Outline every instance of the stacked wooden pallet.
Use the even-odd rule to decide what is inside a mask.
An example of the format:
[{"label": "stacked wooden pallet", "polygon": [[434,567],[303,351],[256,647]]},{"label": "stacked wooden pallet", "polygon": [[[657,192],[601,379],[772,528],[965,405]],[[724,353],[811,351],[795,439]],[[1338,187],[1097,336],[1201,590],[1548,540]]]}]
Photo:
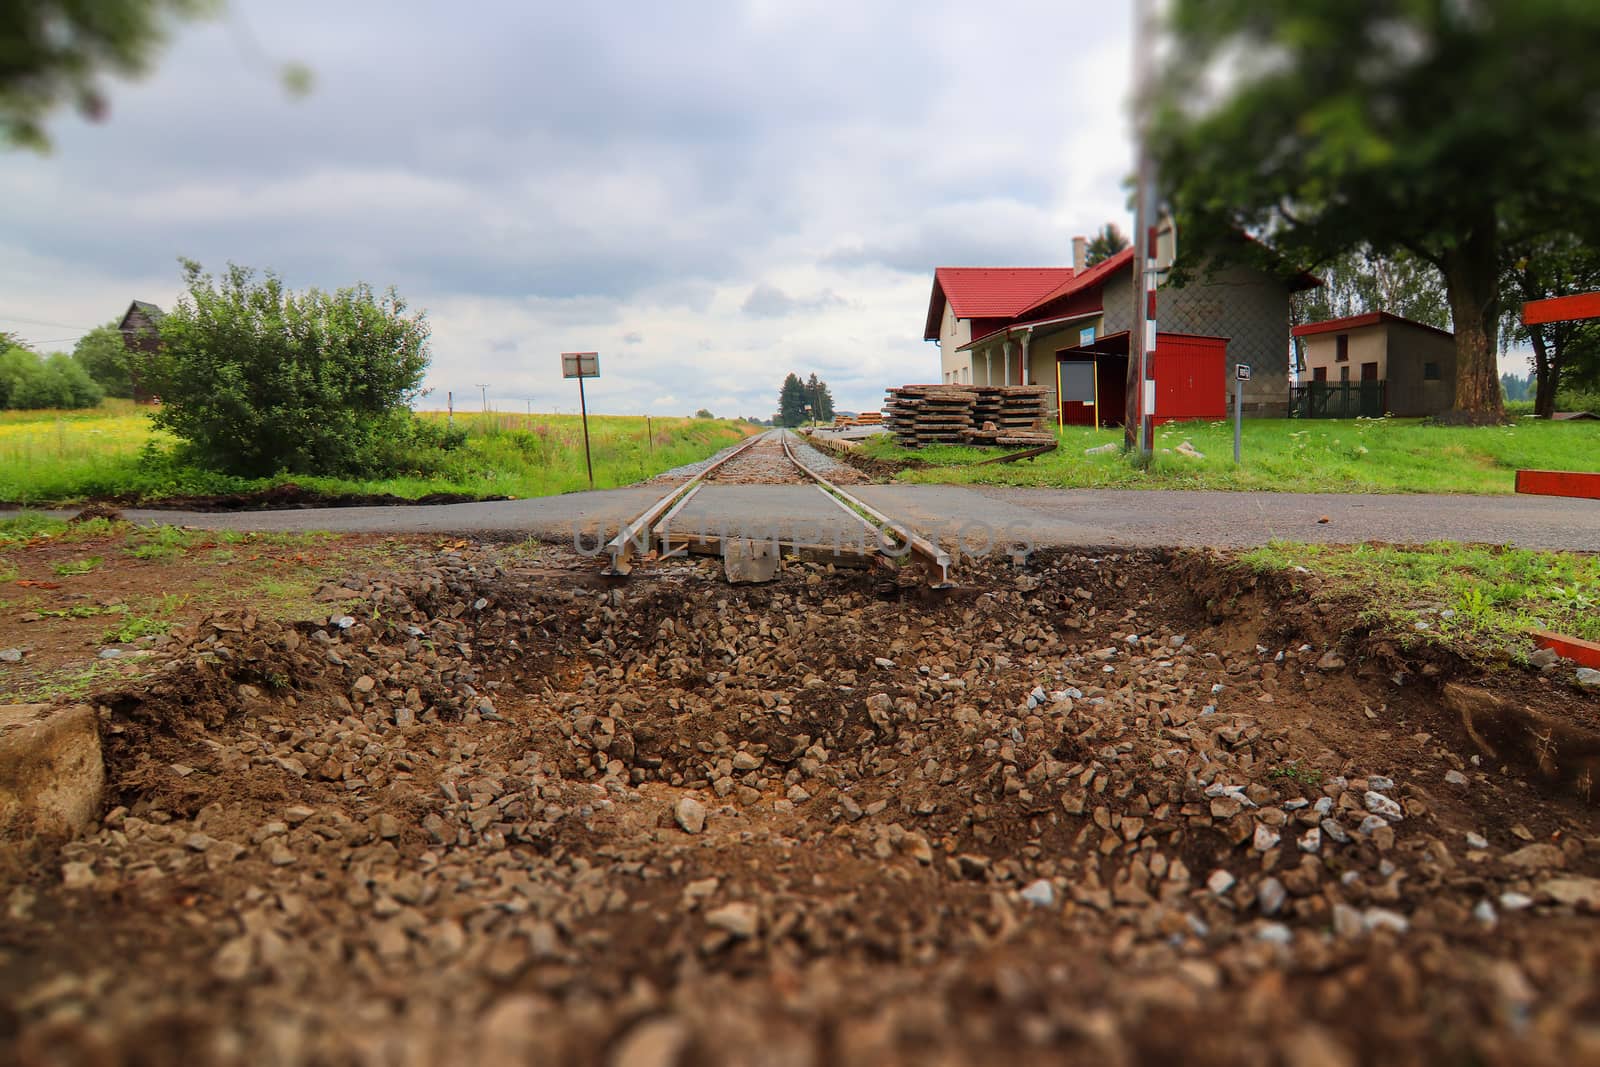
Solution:
[{"label": "stacked wooden pallet", "polygon": [[974,408],[974,426],[963,433],[964,441],[972,445],[1031,446],[1053,443],[1054,437],[1045,427],[1048,390],[1042,386],[979,387],[973,387],[979,396]]},{"label": "stacked wooden pallet", "polygon": [[835,429],[859,426],[873,426],[882,424],[884,420],[881,411],[867,411],[853,416],[835,415],[833,424]]},{"label": "stacked wooden pallet", "polygon": [[961,431],[972,427],[972,413],[976,398],[970,387],[951,385],[907,385],[890,391],[884,408],[887,424],[899,443],[908,447],[918,447],[932,443],[962,443]]},{"label": "stacked wooden pallet", "polygon": [[889,390],[885,407],[886,423],[900,444],[913,448],[932,443],[959,443],[991,446],[1040,445],[1054,441],[1045,426],[1047,388],[1036,386],[977,386],[940,384],[936,385],[910,385]]}]

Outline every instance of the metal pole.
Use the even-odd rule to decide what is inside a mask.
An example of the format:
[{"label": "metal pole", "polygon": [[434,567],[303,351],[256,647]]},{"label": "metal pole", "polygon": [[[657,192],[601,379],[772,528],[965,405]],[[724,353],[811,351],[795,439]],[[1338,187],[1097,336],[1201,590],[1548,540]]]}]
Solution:
[{"label": "metal pole", "polygon": [[447,405],[448,411],[447,422],[449,426],[453,428],[453,391],[447,391]]},{"label": "metal pole", "polygon": [[482,393],[482,409],[484,413],[487,413],[487,404],[486,391],[487,385],[479,383],[477,385],[480,389]]},{"label": "metal pole", "polygon": [[584,379],[580,376],[578,380],[580,385],[580,401],[585,447],[586,466],[591,490],[595,487],[593,475],[589,433],[587,423],[586,399],[584,389]]},{"label": "metal pole", "polygon": [[1137,445],[1141,460],[1148,462],[1152,454],[1153,404],[1147,404],[1147,384],[1152,373],[1157,330],[1154,290],[1156,206],[1154,166],[1148,151],[1149,53],[1153,46],[1151,0],[1137,0],[1135,7],[1134,55],[1134,116],[1137,159],[1132,268],[1133,292],[1135,305],[1129,333],[1128,397],[1126,402],[1125,447],[1131,450]]},{"label": "metal pole", "polygon": [[1242,410],[1242,382],[1236,380],[1234,387],[1234,410],[1235,420],[1233,453],[1236,466],[1241,462]]}]

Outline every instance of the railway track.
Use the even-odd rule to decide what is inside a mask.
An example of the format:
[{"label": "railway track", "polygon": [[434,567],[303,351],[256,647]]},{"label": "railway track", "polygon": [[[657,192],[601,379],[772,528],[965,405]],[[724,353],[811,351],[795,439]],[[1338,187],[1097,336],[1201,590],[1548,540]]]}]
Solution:
[{"label": "railway track", "polygon": [[[713,552],[728,558],[730,554],[793,551],[817,551],[865,559],[889,567],[911,562],[922,567],[930,587],[950,587],[951,557],[934,542],[886,515],[804,462],[796,450],[794,434],[780,428],[753,437],[683,482],[672,487],[621,528],[605,547],[607,575],[628,576],[640,560],[652,556],[658,559],[688,551]],[[820,515],[837,522],[842,511],[848,524],[859,528],[861,550],[844,549],[837,538],[831,547],[805,543],[795,536],[784,537],[780,532],[754,537],[675,533],[673,523],[710,485],[804,485],[816,489],[815,505]]]}]

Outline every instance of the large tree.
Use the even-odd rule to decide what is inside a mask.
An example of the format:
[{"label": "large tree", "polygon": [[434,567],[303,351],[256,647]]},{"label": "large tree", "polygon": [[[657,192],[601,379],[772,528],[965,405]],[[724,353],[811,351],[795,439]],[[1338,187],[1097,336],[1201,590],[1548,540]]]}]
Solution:
[{"label": "large tree", "polygon": [[791,372],[785,378],[781,386],[778,407],[778,423],[783,426],[796,427],[804,424],[806,417],[806,406],[811,402],[807,399],[805,384],[797,375]]},{"label": "large tree", "polygon": [[807,401],[813,405],[817,419],[823,421],[831,421],[834,417],[834,405],[830,390],[826,383],[813,371],[806,384]]},{"label": "large tree", "polygon": [[1295,324],[1383,311],[1443,329],[1450,329],[1451,314],[1443,279],[1434,265],[1402,250],[1384,256],[1363,245],[1338,257],[1317,270],[1323,285],[1304,290],[1292,297],[1291,316]]},{"label": "large tree", "polygon": [[59,104],[69,102],[91,117],[99,117],[107,108],[100,79],[103,74],[134,75],[145,72],[175,19],[205,14],[220,7],[220,0],[7,0],[0,22],[0,141],[37,149],[50,145],[43,128],[44,117]]},{"label": "large tree", "polygon": [[1524,302],[1600,289],[1600,247],[1580,241],[1569,234],[1557,234],[1529,243],[1508,270],[1506,281],[1506,302],[1502,324],[1504,339],[1511,345],[1528,344],[1533,350],[1535,414],[1547,418],[1556,411],[1556,399],[1563,386],[1580,380],[1600,380],[1600,322],[1592,320],[1523,325],[1520,312]]},{"label": "large tree", "polygon": [[1151,148],[1180,222],[1180,256],[1261,254],[1260,246],[1227,240],[1242,229],[1306,266],[1317,266],[1363,244],[1382,256],[1401,249],[1439,268],[1446,287],[1458,349],[1455,419],[1490,422],[1503,417],[1496,361],[1502,278],[1512,250],[1542,235],[1575,229],[1600,231],[1600,80],[1594,76],[1593,56],[1600,52],[1600,3],[1560,0],[1171,0],[1169,20],[1174,54],[1151,101]]}]

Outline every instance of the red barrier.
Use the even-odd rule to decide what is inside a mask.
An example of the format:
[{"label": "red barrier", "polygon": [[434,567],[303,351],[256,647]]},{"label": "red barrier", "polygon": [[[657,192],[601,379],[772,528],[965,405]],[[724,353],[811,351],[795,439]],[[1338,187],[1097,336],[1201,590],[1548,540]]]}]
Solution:
[{"label": "red barrier", "polygon": [[1533,470],[1520,470],[1516,472],[1515,491],[1522,494],[1545,495],[1583,498],[1600,500],[1600,473]]},{"label": "red barrier", "polygon": [[1543,631],[1532,631],[1531,636],[1540,647],[1552,649],[1560,655],[1581,665],[1600,670],[1600,643]]}]

